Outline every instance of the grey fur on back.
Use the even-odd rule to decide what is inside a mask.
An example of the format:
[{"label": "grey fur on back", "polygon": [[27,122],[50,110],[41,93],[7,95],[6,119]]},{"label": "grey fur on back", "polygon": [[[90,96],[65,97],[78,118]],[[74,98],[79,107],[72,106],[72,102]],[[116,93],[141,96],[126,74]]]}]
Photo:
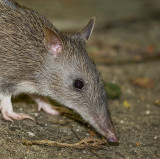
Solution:
[{"label": "grey fur on back", "polygon": [[0,3],[0,60],[0,83],[2,91],[14,92],[14,87],[21,81],[27,80],[36,82],[33,75],[38,70],[40,71],[43,62],[45,58],[44,52],[46,52],[45,48],[43,44],[43,26],[47,26],[51,28],[54,28],[50,22],[45,18],[34,11],[24,7],[22,7],[14,1],[6,0],[1,0]]}]

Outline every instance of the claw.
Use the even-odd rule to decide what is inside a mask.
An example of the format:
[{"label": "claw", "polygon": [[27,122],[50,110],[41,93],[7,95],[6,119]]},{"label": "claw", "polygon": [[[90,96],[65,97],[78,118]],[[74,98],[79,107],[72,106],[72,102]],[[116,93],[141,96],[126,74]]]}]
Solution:
[{"label": "claw", "polygon": [[9,117],[7,112],[2,112],[3,117],[5,120],[13,122],[13,120]]},{"label": "claw", "polygon": [[15,113],[13,110],[12,112],[2,111],[3,118],[8,121],[14,122],[13,121],[12,119],[18,120],[29,119],[34,120],[32,117],[26,114],[22,113]]}]

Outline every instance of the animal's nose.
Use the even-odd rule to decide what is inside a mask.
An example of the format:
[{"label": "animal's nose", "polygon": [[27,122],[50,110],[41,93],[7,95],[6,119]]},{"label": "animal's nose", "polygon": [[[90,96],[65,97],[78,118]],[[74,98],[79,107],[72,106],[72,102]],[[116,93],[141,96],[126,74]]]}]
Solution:
[{"label": "animal's nose", "polygon": [[112,134],[107,135],[107,140],[110,142],[118,142],[118,139],[114,133],[110,133]]}]

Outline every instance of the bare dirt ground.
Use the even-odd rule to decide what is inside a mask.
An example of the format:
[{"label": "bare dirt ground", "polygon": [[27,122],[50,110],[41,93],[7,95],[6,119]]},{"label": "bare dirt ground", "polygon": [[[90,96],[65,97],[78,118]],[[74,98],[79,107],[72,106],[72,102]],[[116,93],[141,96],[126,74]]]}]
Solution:
[{"label": "bare dirt ground", "polygon": [[[74,143],[78,142],[82,139],[91,137],[95,137],[94,129],[82,123],[65,116],[50,116],[42,112],[38,112],[36,106],[30,98],[26,96],[21,96],[13,99],[15,112],[25,112],[31,115],[35,118],[35,122],[28,120],[10,122],[4,121],[0,114],[0,144],[1,148],[0,155],[0,159],[48,159],[98,159],[156,159],[160,158],[160,107],[154,104],[156,100],[160,100],[160,10],[160,1],[156,0],[149,1],[149,0],[134,1],[128,0],[98,0],[84,0],[80,1],[76,0],[59,1],[43,0],[18,0],[18,2],[36,10],[46,16],[61,30],[72,30],[79,29],[88,22],[91,16],[96,16],[97,22],[95,30],[89,42],[87,47],[89,54],[93,59],[102,75],[104,81],[116,83],[121,89],[121,95],[119,99],[111,100],[109,103],[112,117],[119,140],[119,144],[111,144],[98,149],[88,148],[80,149],[64,147],[37,145],[29,145],[23,144],[23,139],[34,140],[49,140],[67,143]],[[135,83],[139,78],[143,80],[139,86]],[[100,135],[95,138],[102,138]],[[148,82],[145,84],[145,79]]]}]

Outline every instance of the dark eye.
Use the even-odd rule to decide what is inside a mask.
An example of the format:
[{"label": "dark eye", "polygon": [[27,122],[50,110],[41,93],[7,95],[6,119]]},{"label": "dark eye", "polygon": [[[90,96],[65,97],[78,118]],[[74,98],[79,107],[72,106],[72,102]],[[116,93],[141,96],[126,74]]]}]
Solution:
[{"label": "dark eye", "polygon": [[78,79],[74,81],[74,84],[73,84],[76,89],[82,89],[84,86],[84,82],[82,80]]}]

